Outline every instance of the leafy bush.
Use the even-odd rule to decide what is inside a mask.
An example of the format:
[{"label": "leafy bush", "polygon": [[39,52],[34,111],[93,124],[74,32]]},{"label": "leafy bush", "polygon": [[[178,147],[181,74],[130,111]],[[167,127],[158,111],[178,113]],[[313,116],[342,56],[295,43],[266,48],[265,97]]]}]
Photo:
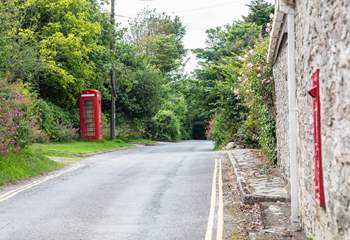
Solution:
[{"label": "leafy bush", "polygon": [[72,114],[49,102],[48,102],[41,99],[36,101],[35,108],[35,113],[39,116],[40,124],[40,128],[46,133],[50,140],[59,142],[66,141],[70,141],[78,137],[77,133],[77,129],[74,127],[78,125],[78,120],[77,116],[72,116]]},{"label": "leafy bush", "polygon": [[259,145],[272,162],[276,162],[276,148],[275,125],[275,114],[273,98],[274,94],[274,85],[272,77],[272,70],[266,59],[268,44],[268,40],[264,40],[256,44],[254,49],[250,50],[246,55],[241,70],[241,83],[239,89],[239,94],[242,99],[244,104],[248,110],[247,115],[240,130],[240,134],[245,137],[246,142]]},{"label": "leafy bush", "polygon": [[275,148],[275,128],[274,119],[275,113],[273,99],[274,93],[271,68],[266,60],[268,41],[265,37],[267,36],[266,28],[274,9],[272,5],[264,0],[253,0],[249,5],[249,15],[244,17],[242,21],[236,21],[229,25],[207,30],[207,47],[203,49],[196,49],[194,52],[199,60],[199,68],[195,69],[195,79],[182,86],[189,104],[195,103],[200,112],[206,113],[210,120],[206,135],[216,142],[216,147],[221,147],[231,140],[247,147],[260,147],[272,162],[276,160]]},{"label": "leafy bush", "polygon": [[217,114],[213,117],[209,123],[209,125],[206,133],[208,138],[215,141],[215,148],[220,148],[224,146],[227,143],[233,140],[234,139],[238,128],[237,123],[231,120],[230,117],[222,112]]},{"label": "leafy bush", "polygon": [[167,110],[160,110],[150,122],[149,121],[148,127],[148,131],[152,138],[156,140],[169,141],[176,141],[181,139],[180,122],[178,118],[176,116],[174,112]]},{"label": "leafy bush", "polygon": [[21,83],[14,84],[10,84],[5,80],[0,80],[0,149],[0,153],[5,153],[11,150],[15,150],[16,151],[30,144],[32,137],[32,129],[35,129],[36,125],[36,120],[33,116],[31,107],[32,97],[27,90],[25,85]]},{"label": "leafy bush", "polygon": [[266,61],[268,43],[267,39],[258,41],[254,49],[246,49],[238,59],[240,64],[236,63],[236,72],[227,79],[230,81],[223,83],[219,82],[214,92],[221,98],[217,105],[216,113],[210,122],[207,131],[207,135],[210,139],[214,140],[217,148],[221,147],[225,144],[231,141],[238,142],[248,147],[260,147],[266,155],[272,162],[276,162],[276,151],[275,122],[274,117],[275,115],[273,98],[274,94],[274,84],[272,78],[272,71],[270,66]]},{"label": "leafy bush", "polygon": [[144,121],[138,119],[128,120],[130,119],[125,119],[120,116],[117,119],[117,137],[122,139],[135,138],[141,138],[144,136],[145,130],[145,126]]},{"label": "leafy bush", "polygon": [[118,77],[117,94],[118,98],[117,111],[129,120],[134,119],[140,119],[151,118],[159,111],[163,88],[164,78],[160,71],[152,66],[135,51],[137,50],[125,44],[118,47],[118,52],[121,63],[118,69]]},{"label": "leafy bush", "polygon": [[191,132],[187,129],[186,128],[187,114],[188,110],[187,106],[186,101],[182,93],[175,90],[172,83],[168,84],[167,85],[166,96],[163,100],[162,108],[163,110],[167,110],[173,112],[180,123],[180,127],[181,137],[183,139],[190,139],[191,137]]}]

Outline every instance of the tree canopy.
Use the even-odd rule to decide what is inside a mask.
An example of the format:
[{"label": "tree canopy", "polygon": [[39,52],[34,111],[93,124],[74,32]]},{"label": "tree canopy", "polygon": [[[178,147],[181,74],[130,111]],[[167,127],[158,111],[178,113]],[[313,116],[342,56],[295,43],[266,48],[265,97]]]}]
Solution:
[{"label": "tree canopy", "polygon": [[37,43],[40,60],[43,65],[41,71],[37,73],[33,82],[38,88],[41,96],[61,106],[75,104],[77,96],[82,89],[95,85],[99,81],[103,81],[100,71],[106,70],[100,66],[98,59],[103,58],[106,54],[106,49],[103,43],[103,37],[102,27],[107,18],[99,10],[99,6],[92,1],[86,0],[32,0],[24,3],[23,10],[23,16],[20,28],[23,33]]},{"label": "tree canopy", "polygon": [[169,76],[175,71],[179,69],[183,62],[183,59],[186,53],[183,43],[183,38],[186,32],[184,27],[179,17],[172,18],[165,13],[158,13],[154,10],[144,9],[137,17],[130,22],[130,29],[129,38],[144,55],[149,59],[150,63],[154,65],[161,70],[162,73]]}]

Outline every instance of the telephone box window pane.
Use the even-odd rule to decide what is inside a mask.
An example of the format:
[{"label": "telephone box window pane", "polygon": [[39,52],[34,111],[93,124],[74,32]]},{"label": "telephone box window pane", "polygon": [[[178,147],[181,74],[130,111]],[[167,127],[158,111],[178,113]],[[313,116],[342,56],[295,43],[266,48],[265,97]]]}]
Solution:
[{"label": "telephone box window pane", "polygon": [[102,139],[101,113],[101,96],[98,90],[92,89],[88,89],[81,92],[80,99],[80,127],[81,137],[84,139]]},{"label": "telephone box window pane", "polygon": [[84,123],[86,131],[86,136],[91,137],[95,136],[94,112],[94,108],[93,104],[94,104],[93,100],[85,100],[84,103],[83,109]]}]

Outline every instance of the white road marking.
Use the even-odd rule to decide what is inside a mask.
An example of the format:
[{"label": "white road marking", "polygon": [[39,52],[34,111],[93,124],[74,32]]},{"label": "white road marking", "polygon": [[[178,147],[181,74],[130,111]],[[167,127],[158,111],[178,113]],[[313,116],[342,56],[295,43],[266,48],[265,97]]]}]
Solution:
[{"label": "white road marking", "polygon": [[215,212],[216,204],[216,188],[217,164],[217,160],[216,158],[215,163],[213,177],[212,186],[211,197],[211,201],[209,214],[206,232],[205,239],[206,240],[211,240],[212,238],[213,227],[214,221]]},{"label": "white road marking", "polygon": [[217,231],[217,235],[216,240],[222,240],[223,236],[223,207],[224,209],[223,200],[223,189],[222,170],[222,161],[220,158],[219,163],[219,169],[218,188],[219,193],[218,208],[218,214]]},{"label": "white road marking", "polygon": [[80,164],[78,164],[74,166],[65,170],[59,172],[55,174],[50,175],[42,179],[36,180],[28,184],[22,186],[13,190],[7,192],[1,195],[0,196],[0,203],[9,199],[24,191],[25,191],[33,187],[41,184],[47,181],[58,177],[63,175],[67,173],[78,169],[82,167],[82,165]]}]

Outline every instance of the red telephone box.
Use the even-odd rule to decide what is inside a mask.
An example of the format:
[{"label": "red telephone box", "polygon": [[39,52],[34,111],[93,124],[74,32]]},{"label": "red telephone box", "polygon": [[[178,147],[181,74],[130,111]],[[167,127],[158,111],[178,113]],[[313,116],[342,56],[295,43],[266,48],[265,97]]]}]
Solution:
[{"label": "red telephone box", "polygon": [[323,208],[325,207],[325,200],[324,189],[323,178],[322,155],[322,150],[321,129],[320,96],[320,91],[319,80],[320,70],[318,69],[312,74],[312,87],[309,91],[309,93],[313,98],[314,125],[314,150],[315,172],[315,198],[318,205]]},{"label": "red telephone box", "polygon": [[91,140],[99,140],[103,138],[102,131],[101,108],[101,95],[99,91],[94,89],[89,89],[81,92],[80,99],[80,133],[82,139]]}]

